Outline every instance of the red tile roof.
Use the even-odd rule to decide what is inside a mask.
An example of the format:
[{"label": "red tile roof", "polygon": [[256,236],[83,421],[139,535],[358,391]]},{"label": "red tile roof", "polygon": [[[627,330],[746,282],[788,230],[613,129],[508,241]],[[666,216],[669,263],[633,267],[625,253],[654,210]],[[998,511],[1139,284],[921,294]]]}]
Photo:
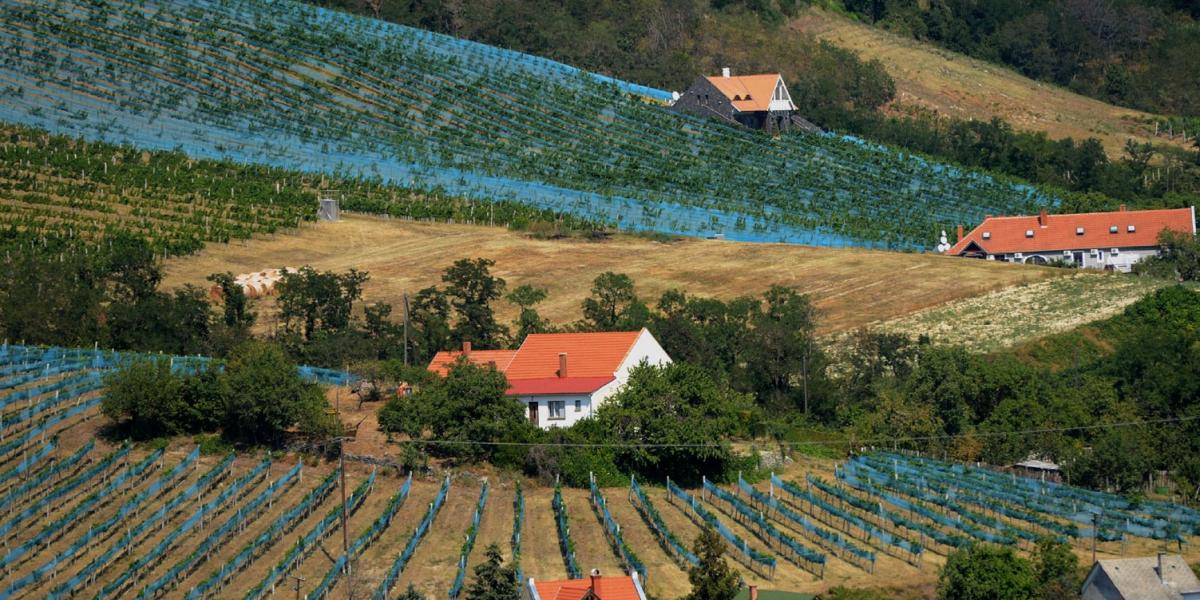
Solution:
[{"label": "red tile roof", "polygon": [[1194,208],[1169,209],[1049,215],[989,217],[947,251],[953,255],[961,254],[973,243],[989,254],[1028,253],[1043,251],[1052,251],[1144,247],[1156,247],[1159,234],[1165,229],[1191,233],[1195,233]]},{"label": "red tile roof", "polygon": [[532,334],[527,337],[505,371],[510,382],[522,379],[545,379],[558,377],[559,353],[566,353],[568,362],[568,378],[583,378],[612,377],[629,354],[642,331],[627,332]]},{"label": "red tile roof", "polygon": [[748,112],[767,111],[777,84],[781,77],[778,73],[736,76],[711,76],[705,78],[727,97],[739,111]]},{"label": "red tile roof", "polygon": [[[481,366],[486,366],[494,361],[497,369],[502,372],[506,370],[516,354],[517,350],[472,350],[467,354],[469,362]],[[463,353],[459,351],[441,351],[435,355],[428,366],[428,370],[432,371],[440,376],[446,376],[450,365],[454,363]]]},{"label": "red tile roof", "polygon": [[545,378],[511,379],[508,394],[518,396],[572,394],[589,394],[594,392],[615,379],[612,375],[604,377],[573,377],[561,378],[555,377]]},{"label": "red tile roof", "polygon": [[[535,587],[540,600],[580,600],[593,586],[593,579],[579,579],[535,582]],[[642,600],[631,576],[603,576],[594,578],[594,594],[600,600]]]}]

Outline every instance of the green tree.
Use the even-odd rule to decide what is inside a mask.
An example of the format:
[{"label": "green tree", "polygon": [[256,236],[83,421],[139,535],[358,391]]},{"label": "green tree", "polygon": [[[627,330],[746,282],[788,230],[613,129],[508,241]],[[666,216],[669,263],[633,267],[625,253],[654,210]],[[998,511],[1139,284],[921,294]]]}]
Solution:
[{"label": "green tree", "polygon": [[442,274],[442,280],[446,285],[445,292],[456,315],[456,321],[452,330],[452,339],[458,343],[469,342],[481,349],[492,349],[502,347],[507,331],[496,320],[490,303],[502,297],[506,284],[502,278],[492,276],[489,269],[496,264],[493,260],[483,258],[458,260]]},{"label": "green tree", "polygon": [[723,538],[711,525],[705,524],[693,545],[693,551],[699,560],[698,564],[689,568],[688,579],[692,586],[690,593],[683,598],[686,600],[732,600],[738,592],[740,585],[739,576],[729,565],[724,557],[725,545]]},{"label": "green tree", "polygon": [[369,278],[369,274],[352,269],[346,273],[318,272],[307,265],[294,272],[284,271],[278,286],[277,302],[280,317],[287,331],[302,334],[304,341],[312,340],[317,331],[334,332],[345,330],[351,323],[353,304],[361,298],[362,286]]},{"label": "green tree", "polygon": [[1013,549],[989,544],[974,544],[966,548],[957,550],[950,554],[939,576],[938,595],[939,600],[1032,600],[1038,597],[1038,585],[1033,570],[1028,561],[1016,555]]},{"label": "green tree", "polygon": [[742,430],[754,405],[748,395],[735,392],[700,367],[684,363],[673,363],[662,367],[646,365],[633,368],[627,383],[596,412],[598,441],[618,442],[647,445],[617,451],[617,465],[623,471],[636,473],[654,481],[668,476],[684,485],[697,485],[703,475],[723,476],[732,468],[735,458],[725,439]]},{"label": "green tree", "polygon": [[503,441],[520,434],[531,426],[525,418],[521,404],[506,395],[508,384],[504,374],[489,366],[477,366],[462,358],[450,366],[447,377],[437,379],[423,386],[415,394],[390,399],[379,411],[380,427],[386,432],[403,433],[416,438],[427,435],[441,442],[461,441],[461,444],[441,443],[431,447],[431,452],[477,460],[487,459],[495,453],[495,447],[473,443]]},{"label": "green tree", "polygon": [[520,588],[516,579],[515,568],[503,566],[503,561],[499,546],[493,542],[485,549],[485,561],[474,568],[475,579],[465,591],[465,600],[520,600],[521,596]]},{"label": "green tree", "polygon": [[546,332],[550,329],[549,324],[542,318],[534,307],[545,300],[547,296],[547,289],[525,284],[511,290],[504,298],[519,308],[519,313],[515,322],[516,332],[513,341],[513,346],[519,346],[529,334]]},{"label": "green tree", "polygon": [[644,326],[649,317],[649,309],[636,295],[633,281],[628,275],[605,271],[594,280],[591,290],[591,296],[585,299],[582,304],[583,320],[580,327],[589,331],[617,331],[638,329]]},{"label": "green tree", "polygon": [[305,434],[318,439],[341,433],[336,417],[327,413],[328,405],[320,387],[301,378],[295,365],[279,347],[262,342],[249,342],[235,349],[227,363],[225,377],[229,390],[223,426],[226,435],[234,439],[258,444],[265,443],[278,444],[287,430],[296,427]]},{"label": "green tree", "polygon": [[418,291],[410,304],[408,317],[409,325],[410,363],[415,364],[426,364],[438,351],[448,348],[451,338],[450,315],[450,304],[445,294],[436,287],[431,286]]},{"label": "green tree", "polygon": [[185,408],[180,401],[181,382],[172,374],[169,359],[139,360],[112,373],[105,377],[106,392],[101,404],[103,414],[113,420],[121,423],[129,435],[137,439],[146,439],[182,433],[182,412]]},{"label": "green tree", "polygon": [[242,286],[237,284],[231,272],[210,274],[207,280],[215,283],[221,289],[221,299],[223,306],[223,320],[225,325],[232,328],[248,328],[253,325],[257,318],[256,314],[248,310],[248,299]]},{"label": "green tree", "polygon": [[1047,535],[1038,540],[1036,549],[1032,557],[1032,562],[1034,573],[1040,587],[1040,597],[1045,600],[1055,600],[1071,597],[1078,593],[1079,587],[1078,558],[1068,544]]},{"label": "green tree", "polygon": [[753,332],[747,358],[749,376],[760,401],[772,406],[784,407],[801,406],[806,415],[824,388],[825,357],[815,339],[816,311],[808,296],[781,286],[773,286],[764,295],[764,306],[753,318]]}]

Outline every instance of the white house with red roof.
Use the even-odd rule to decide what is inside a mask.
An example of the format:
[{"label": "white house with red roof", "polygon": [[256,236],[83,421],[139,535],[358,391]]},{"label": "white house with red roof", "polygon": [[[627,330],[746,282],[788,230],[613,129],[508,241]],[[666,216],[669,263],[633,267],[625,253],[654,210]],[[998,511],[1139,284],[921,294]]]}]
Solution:
[{"label": "white house with red roof", "polygon": [[508,394],[523,403],[530,421],[542,428],[569,427],[579,420],[591,415],[627,382],[632,369],[642,363],[658,366],[669,364],[671,359],[648,330],[644,328],[638,331],[615,332],[530,334],[517,350],[491,351],[472,350],[468,342],[461,351],[440,352],[430,361],[429,370],[444,376],[452,363],[464,356],[474,364],[493,367],[506,374],[509,384]]},{"label": "white house with red roof", "polygon": [[1196,232],[1195,208],[1143,210],[1129,211],[1122,205],[1119,211],[1053,215],[1044,210],[1036,216],[989,216],[979,226],[963,237],[960,225],[957,242],[946,253],[952,255],[1031,264],[1048,264],[1055,261],[1065,261],[1078,267],[1129,272],[1134,264],[1147,257],[1156,255],[1159,250],[1159,236],[1165,230],[1191,234]]}]

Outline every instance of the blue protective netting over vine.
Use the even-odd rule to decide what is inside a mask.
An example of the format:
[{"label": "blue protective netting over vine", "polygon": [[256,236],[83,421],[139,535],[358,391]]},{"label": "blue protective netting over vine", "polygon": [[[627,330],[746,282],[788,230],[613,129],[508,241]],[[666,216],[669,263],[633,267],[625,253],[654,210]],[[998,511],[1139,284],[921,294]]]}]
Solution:
[{"label": "blue protective netting over vine", "polygon": [[[484,200],[514,200],[613,224],[625,229],[836,246],[923,248],[933,246],[941,230],[981,220],[985,214],[1016,214],[1058,204],[1058,199],[1019,183],[945,165],[848,136],[803,134],[772,138],[710,120],[675,114],[658,102],[667,92],[590,74],[556,62],[415,29],[280,0],[109,0],[14,0],[0,5],[0,119],[91,139],[133,144],[147,149],[180,149],[192,155],[377,179]],[[343,208],[383,211],[347,197]]]}]

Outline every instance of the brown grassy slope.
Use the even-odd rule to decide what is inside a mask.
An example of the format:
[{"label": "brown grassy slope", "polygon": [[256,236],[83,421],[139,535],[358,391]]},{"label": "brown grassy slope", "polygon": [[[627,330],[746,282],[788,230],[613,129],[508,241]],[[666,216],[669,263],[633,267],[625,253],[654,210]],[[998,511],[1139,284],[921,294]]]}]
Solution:
[{"label": "brown grassy slope", "polygon": [[1122,157],[1122,147],[1130,137],[1142,142],[1168,143],[1166,139],[1153,137],[1153,125],[1145,124],[1155,115],[1112,105],[1071,92],[1063,88],[1029,79],[1010,69],[906,38],[820,9],[809,9],[790,24],[794,30],[809,32],[837,46],[858,52],[863,59],[878,59],[895,81],[897,90],[894,109],[915,105],[934,110],[943,115],[964,119],[988,119],[998,116],[1012,123],[1017,129],[1046,132],[1052,139],[1097,137],[1102,141],[1110,157]]},{"label": "brown grassy slope", "polygon": [[[391,302],[398,317],[402,294],[440,283],[441,272],[458,258],[487,257],[497,261],[492,272],[506,279],[510,288],[527,283],[548,288],[550,298],[538,308],[543,316],[560,325],[580,318],[580,302],[589,294],[592,280],[606,270],[628,273],[634,279],[639,294],[652,304],[667,289],[679,288],[698,295],[728,298],[744,294],[759,294],[774,284],[789,286],[812,295],[823,313],[820,320],[822,333],[843,331],[989,291],[1060,275],[1062,271],[919,254],[688,239],[667,244],[622,235],[604,242],[534,240],[522,234],[495,227],[417,223],[351,215],[338,222],[305,226],[295,234],[222,245],[212,244],[196,255],[167,260],[165,285],[171,287],[187,283],[207,286],[206,275],[226,270],[236,274],[284,266],[296,267],[308,264],[322,270],[364,269],[372,275],[363,292],[366,302]],[[501,301],[496,308],[502,321],[516,317],[512,306]],[[270,328],[273,319],[260,317],[260,326]]]}]

